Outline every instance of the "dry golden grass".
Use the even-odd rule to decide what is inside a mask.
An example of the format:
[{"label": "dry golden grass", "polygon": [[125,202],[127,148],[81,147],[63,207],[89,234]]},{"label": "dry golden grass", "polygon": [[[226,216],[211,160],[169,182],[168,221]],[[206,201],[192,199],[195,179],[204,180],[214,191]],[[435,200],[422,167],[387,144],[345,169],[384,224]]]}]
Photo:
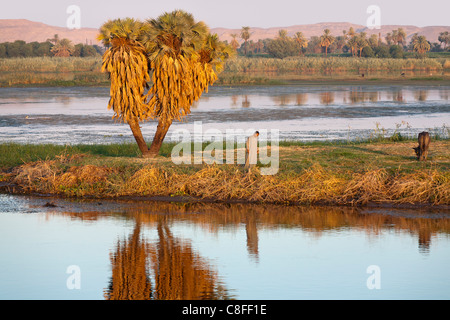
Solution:
[{"label": "dry golden grass", "polygon": [[229,200],[268,203],[289,203],[312,204],[317,203],[363,205],[374,202],[399,204],[408,203],[416,203],[438,205],[450,205],[450,157],[448,153],[449,141],[434,142],[430,160],[426,162],[418,162],[413,155],[411,142],[325,146],[303,146],[280,147],[280,171],[275,175],[267,176],[261,175],[259,166],[248,171],[239,165],[193,165],[175,166],[168,158],[162,157],[150,160],[145,159],[84,156],[62,156],[57,159],[27,163],[15,168],[9,178],[10,182],[19,185],[26,192],[50,193],[68,196],[116,197],[131,196],[184,196],[221,201]]}]

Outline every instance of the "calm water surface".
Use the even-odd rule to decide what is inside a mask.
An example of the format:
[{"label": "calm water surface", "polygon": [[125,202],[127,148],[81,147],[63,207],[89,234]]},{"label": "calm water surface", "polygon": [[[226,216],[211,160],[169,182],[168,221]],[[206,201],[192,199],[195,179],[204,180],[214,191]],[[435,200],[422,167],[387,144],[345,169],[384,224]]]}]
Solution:
[{"label": "calm water surface", "polygon": [[[66,200],[0,195],[0,299],[258,299],[450,299],[450,211],[288,207],[246,205],[176,204],[161,202],[71,202]],[[389,135],[396,130],[411,136],[424,129],[446,136],[450,122],[449,86],[331,86],[213,87],[193,108],[185,123],[173,123],[166,140],[177,129],[184,128],[192,132],[196,121],[201,122],[204,129],[279,129],[281,139],[312,140],[355,139],[369,137],[377,128]],[[107,109],[109,88],[0,88],[0,142],[75,144],[133,142],[129,126],[112,121],[113,112]],[[154,135],[155,123],[147,122],[142,125],[143,134],[149,139]],[[380,288],[370,289],[371,284],[377,284]],[[50,200],[57,206],[45,206]]]},{"label": "calm water surface", "polygon": [[[78,201],[5,195],[0,195],[0,299],[230,299],[450,299],[450,216],[448,211],[395,210],[391,209],[314,208],[233,204],[179,204],[160,202],[138,202]],[[370,289],[370,284],[378,284],[379,288]]]},{"label": "calm water surface", "polygon": [[[431,86],[325,85],[321,86],[315,85],[303,86],[293,85],[289,86],[214,87],[193,106],[192,112],[183,123],[174,122],[167,136],[167,140],[171,139],[174,131],[181,128],[189,130],[195,137],[194,122],[201,122],[203,126],[203,134],[209,129],[220,129],[224,134],[226,129],[246,129],[267,130],[276,129],[280,131],[280,140],[317,140],[358,139],[368,137],[378,128],[380,133],[384,129],[387,136],[397,130],[406,135],[416,136],[421,130],[432,130],[441,135],[448,135],[450,120],[450,86]],[[0,142],[9,141],[28,143],[49,143],[66,144],[132,142],[133,138],[129,126],[112,121],[113,112],[107,109],[110,88],[0,88]],[[149,121],[142,125],[143,134],[149,140],[153,137],[156,127],[155,122]]]}]

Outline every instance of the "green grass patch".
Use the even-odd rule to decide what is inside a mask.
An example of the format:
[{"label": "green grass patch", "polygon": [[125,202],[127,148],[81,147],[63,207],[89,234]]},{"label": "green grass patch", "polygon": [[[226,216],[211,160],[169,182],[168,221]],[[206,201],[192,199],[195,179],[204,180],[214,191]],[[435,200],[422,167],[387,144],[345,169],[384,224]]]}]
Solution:
[{"label": "green grass patch", "polygon": [[253,172],[236,163],[212,164],[191,164],[175,165],[170,156],[174,143],[164,144],[158,157],[150,159],[140,157],[137,147],[133,144],[89,145],[66,146],[42,145],[0,144],[0,180],[10,182],[20,186],[24,191],[82,197],[161,196],[169,197],[182,195],[226,201],[231,199],[249,201],[279,203],[304,203],[327,202],[335,204],[362,204],[373,201],[404,203],[419,203],[450,204],[450,199],[450,139],[432,141],[428,161],[417,161],[412,147],[418,145],[414,140],[371,142],[316,142],[306,143],[282,141],[279,147],[279,170],[275,175],[263,176],[257,172],[266,165],[259,163]]}]

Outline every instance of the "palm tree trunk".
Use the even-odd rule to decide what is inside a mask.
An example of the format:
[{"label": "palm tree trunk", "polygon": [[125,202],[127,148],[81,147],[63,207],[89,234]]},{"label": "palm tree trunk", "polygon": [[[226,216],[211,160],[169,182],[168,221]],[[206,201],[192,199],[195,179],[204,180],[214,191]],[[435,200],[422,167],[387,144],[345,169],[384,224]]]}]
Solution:
[{"label": "palm tree trunk", "polygon": [[146,157],[149,151],[148,147],[143,137],[139,124],[138,120],[134,118],[130,122],[129,120],[129,125],[140,150],[143,156]]},{"label": "palm tree trunk", "polygon": [[156,132],[153,140],[147,155],[145,156],[148,157],[153,157],[157,156],[161,147],[163,141],[167,133],[172,122],[171,120],[169,123],[164,124],[161,120],[159,120]]}]

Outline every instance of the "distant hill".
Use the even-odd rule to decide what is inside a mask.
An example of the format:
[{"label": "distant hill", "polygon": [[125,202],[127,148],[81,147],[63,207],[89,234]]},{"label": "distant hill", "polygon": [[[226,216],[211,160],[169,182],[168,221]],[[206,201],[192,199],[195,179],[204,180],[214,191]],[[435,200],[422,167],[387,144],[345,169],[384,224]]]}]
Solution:
[{"label": "distant hill", "polygon": [[[445,31],[450,31],[450,26],[432,26],[422,27],[398,25],[384,25],[378,30],[369,30],[366,26],[344,22],[331,22],[329,23],[322,23],[299,25],[284,27],[278,27],[264,28],[250,27],[251,37],[250,39],[256,41],[260,39],[273,38],[277,36],[280,29],[284,29],[288,31],[288,36],[293,36],[296,32],[301,31],[308,38],[321,35],[324,29],[328,28],[334,36],[343,35],[342,31],[353,27],[356,32],[365,31],[369,36],[372,34],[381,34],[382,38],[389,32],[400,27],[404,29],[407,35],[407,42],[415,32],[425,36],[430,42],[437,42],[439,33]],[[34,41],[43,42],[57,34],[62,38],[70,39],[75,44],[79,43],[90,44],[100,44],[97,40],[98,29],[94,28],[85,28],[70,30],[68,28],[51,26],[43,23],[30,21],[23,19],[0,19],[0,42],[12,42],[16,40],[23,40],[27,42],[32,42]],[[242,42],[239,36],[241,29],[212,28],[211,31],[218,34],[220,39],[231,41],[231,34],[238,34],[237,41]]]},{"label": "distant hill", "polygon": [[69,30],[68,28],[51,26],[43,23],[30,21],[23,19],[0,19],[0,43],[5,42],[12,42],[16,40],[22,40],[28,42],[44,42],[48,39],[52,38],[57,33],[60,39],[65,38],[69,39],[75,44],[81,43],[86,44],[100,44],[96,39],[98,33],[98,29],[92,28],[85,28]]}]

